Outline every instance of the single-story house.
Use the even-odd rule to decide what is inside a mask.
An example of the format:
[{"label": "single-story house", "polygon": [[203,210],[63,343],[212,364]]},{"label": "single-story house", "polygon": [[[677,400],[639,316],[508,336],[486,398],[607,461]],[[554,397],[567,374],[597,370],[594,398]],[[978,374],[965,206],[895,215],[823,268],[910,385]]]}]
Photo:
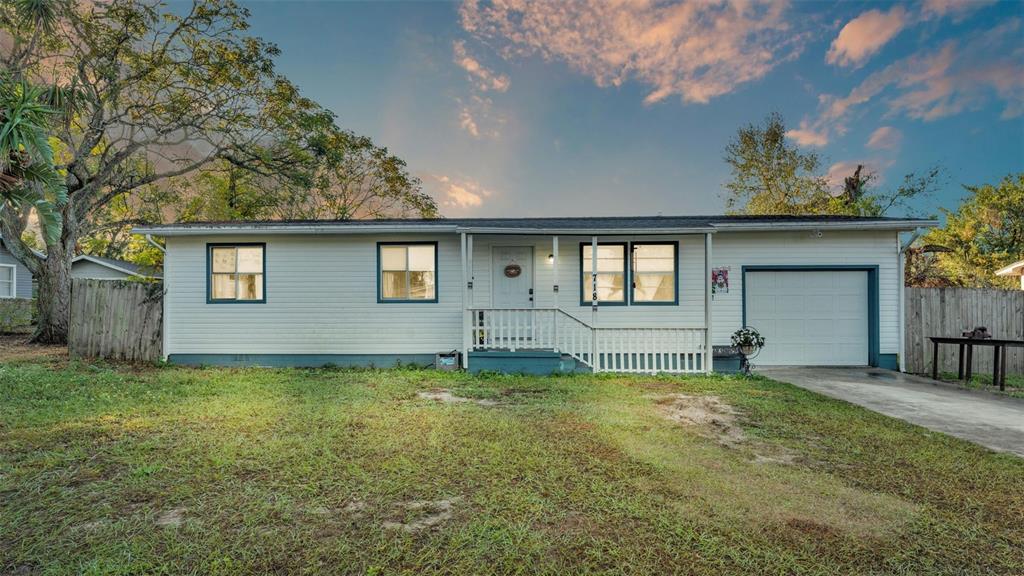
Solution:
[{"label": "single-story house", "polygon": [[619,217],[223,222],[152,225],[134,231],[165,237],[163,351],[169,362],[200,365],[356,365],[433,364],[436,353],[455,351],[469,369],[703,372],[714,369],[713,346],[728,347],[733,331],[749,325],[763,333],[768,343],[753,362],[759,365],[848,365],[896,368],[902,349],[902,255],[899,233],[935,225],[935,221],[897,218],[768,216]]},{"label": "single-story house", "polygon": [[108,279],[159,279],[160,275],[147,272],[140,266],[131,262],[82,254],[72,259],[71,278]]},{"label": "single-story house", "polygon": [[994,273],[998,276],[1016,276],[1020,278],[1021,288],[1024,291],[1024,260],[1020,260],[1000,269]]},{"label": "single-story house", "polygon": [[33,293],[32,286],[32,275],[28,268],[15,258],[5,245],[2,237],[0,237],[0,298],[32,298]]}]

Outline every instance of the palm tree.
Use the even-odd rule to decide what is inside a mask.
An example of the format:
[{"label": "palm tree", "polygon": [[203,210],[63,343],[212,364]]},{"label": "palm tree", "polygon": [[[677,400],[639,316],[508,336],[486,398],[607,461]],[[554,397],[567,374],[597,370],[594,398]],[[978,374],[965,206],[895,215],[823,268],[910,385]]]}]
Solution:
[{"label": "palm tree", "polygon": [[53,151],[47,135],[51,120],[58,115],[57,111],[46,104],[47,89],[31,85],[23,81],[11,81],[7,78],[0,81],[0,211],[8,209],[20,210],[28,207],[35,208],[44,237],[50,242],[56,241],[60,234],[62,221],[59,207],[67,201],[67,190],[63,176],[54,168]]}]

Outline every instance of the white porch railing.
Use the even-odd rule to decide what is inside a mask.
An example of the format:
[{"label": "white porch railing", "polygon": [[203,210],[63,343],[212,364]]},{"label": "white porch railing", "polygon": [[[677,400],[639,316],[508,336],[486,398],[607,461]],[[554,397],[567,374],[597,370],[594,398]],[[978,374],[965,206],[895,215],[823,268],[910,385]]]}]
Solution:
[{"label": "white porch railing", "polygon": [[702,328],[595,328],[559,309],[553,308],[509,308],[505,309],[475,308],[470,310],[470,350],[550,350],[570,355],[596,372],[667,373],[701,373],[706,365],[706,331]]}]

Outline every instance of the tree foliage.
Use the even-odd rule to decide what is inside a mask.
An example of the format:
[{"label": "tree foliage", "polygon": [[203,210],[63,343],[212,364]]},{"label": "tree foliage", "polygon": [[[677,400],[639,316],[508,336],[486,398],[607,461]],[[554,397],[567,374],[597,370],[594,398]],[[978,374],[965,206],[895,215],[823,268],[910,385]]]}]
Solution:
[{"label": "tree foliage", "polygon": [[[11,76],[53,86],[51,102],[65,111],[62,125],[52,127],[50,138],[55,141],[55,167],[63,176],[68,198],[60,213],[64,223],[59,237],[46,239],[46,259],[37,258],[23,243],[12,241],[12,250],[40,279],[38,340],[63,341],[66,335],[70,261],[81,239],[106,234],[142,220],[157,221],[178,216],[174,211],[156,213],[144,205],[144,195],[187,190],[183,181],[202,182],[197,176],[205,171],[238,170],[257,191],[277,196],[260,204],[291,200],[293,194],[311,207],[326,174],[345,169],[342,161],[366,152],[339,149],[356,139],[336,126],[334,114],[299,93],[296,87],[273,69],[277,46],[247,34],[248,11],[229,0],[196,0],[191,6],[170,8],[153,1],[117,0],[78,3],[65,0],[26,0],[0,4],[0,32],[7,37],[0,64]],[[419,192],[418,182],[404,173],[404,164],[374,147],[395,170],[378,179],[390,187],[367,189],[390,198],[379,205],[435,213],[437,208]],[[29,222],[29,213],[8,210],[0,220],[4,239],[20,239]]]},{"label": "tree foliage", "polygon": [[939,168],[931,168],[922,173],[909,173],[895,189],[878,190],[878,176],[859,164],[851,175],[845,177],[842,191],[832,191],[821,160],[816,153],[804,151],[786,139],[786,126],[781,115],[772,112],[765,119],[763,125],[752,124],[741,128],[725,150],[725,160],[731,168],[731,178],[726,184],[726,208],[730,213],[760,215],[827,215],[882,216],[894,210],[900,210],[907,214],[914,212],[913,201],[933,192],[941,176]]},{"label": "tree foliage", "polygon": [[994,276],[996,270],[1024,258],[1024,173],[1007,176],[996,185],[964,186],[968,194],[955,211],[942,209],[946,220],[944,226],[930,230],[915,249],[913,261],[908,267],[913,275],[908,274],[908,281],[915,285],[948,285],[968,287],[1013,288],[1018,285],[1018,279]]}]

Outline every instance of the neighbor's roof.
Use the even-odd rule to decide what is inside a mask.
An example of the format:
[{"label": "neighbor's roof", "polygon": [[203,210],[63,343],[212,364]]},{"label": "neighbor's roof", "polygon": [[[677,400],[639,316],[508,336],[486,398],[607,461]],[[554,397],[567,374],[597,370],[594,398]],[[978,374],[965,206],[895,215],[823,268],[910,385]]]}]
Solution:
[{"label": "neighbor's roof", "polygon": [[877,217],[835,216],[747,216],[722,215],[716,216],[565,217],[557,218],[476,218],[328,220],[251,221],[179,223],[143,226],[134,229],[134,233],[170,236],[250,233],[281,234],[407,233],[418,232],[545,234],[633,234],[700,233],[722,231],[749,231],[824,229],[859,230],[909,230],[937,225],[935,220]]},{"label": "neighbor's roof", "polygon": [[995,274],[999,276],[1020,276],[1024,275],[1024,260],[1021,260],[1007,266],[996,271]]},{"label": "neighbor's roof", "polygon": [[87,261],[127,274],[147,278],[159,278],[159,275],[150,274],[144,271],[143,267],[131,262],[126,261],[83,254],[76,257],[72,260],[73,264],[80,261]]}]

